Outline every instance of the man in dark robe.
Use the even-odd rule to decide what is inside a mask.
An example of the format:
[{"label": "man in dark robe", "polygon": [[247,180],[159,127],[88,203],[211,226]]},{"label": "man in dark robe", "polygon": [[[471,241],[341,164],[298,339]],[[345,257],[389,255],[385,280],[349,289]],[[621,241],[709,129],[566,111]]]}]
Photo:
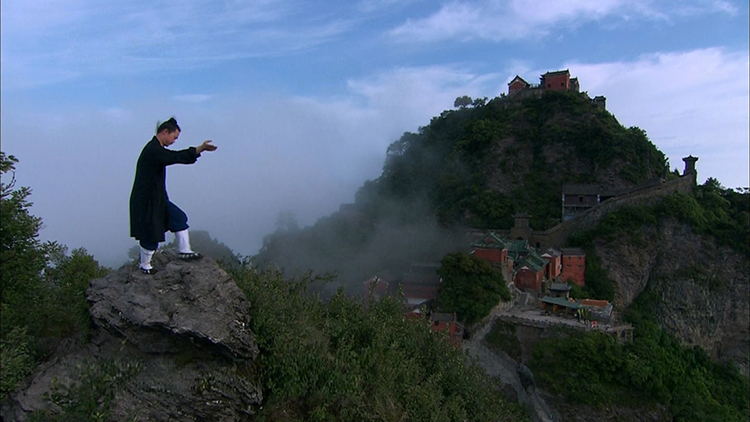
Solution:
[{"label": "man in dark robe", "polygon": [[174,151],[165,148],[175,143],[181,131],[175,119],[172,118],[158,126],[157,133],[143,149],[138,160],[133,187],[130,198],[130,226],[131,236],[138,240],[140,245],[140,269],[145,274],[153,274],[157,271],[151,266],[151,258],[159,243],[165,241],[165,234],[167,230],[174,232],[178,241],[179,257],[186,260],[199,259],[200,255],[191,250],[188,232],[187,215],[169,200],[166,189],[166,166],[174,164],[194,164],[203,151],[214,151],[217,147],[207,140],[197,147],[190,147],[184,150]]}]

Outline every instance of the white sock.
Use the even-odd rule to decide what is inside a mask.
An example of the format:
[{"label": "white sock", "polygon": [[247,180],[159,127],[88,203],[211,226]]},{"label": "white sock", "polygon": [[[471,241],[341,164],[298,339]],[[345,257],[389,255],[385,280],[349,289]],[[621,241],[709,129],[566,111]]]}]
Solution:
[{"label": "white sock", "polygon": [[151,264],[151,259],[155,251],[150,250],[140,247],[140,268],[147,270],[151,270],[153,268]]},{"label": "white sock", "polygon": [[191,249],[188,231],[187,229],[180,231],[174,233],[178,241],[178,247],[179,253],[193,253],[192,249]]}]

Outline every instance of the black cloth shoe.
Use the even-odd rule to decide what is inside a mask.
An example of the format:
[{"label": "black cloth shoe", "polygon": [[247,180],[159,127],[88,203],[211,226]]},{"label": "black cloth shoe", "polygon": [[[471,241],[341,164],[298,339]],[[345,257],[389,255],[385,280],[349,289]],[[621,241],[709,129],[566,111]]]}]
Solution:
[{"label": "black cloth shoe", "polygon": [[185,261],[190,261],[197,260],[202,258],[202,255],[198,253],[194,252],[191,252],[187,253],[179,253],[178,258]]},{"label": "black cloth shoe", "polygon": [[142,273],[148,275],[152,275],[157,273],[158,271],[154,268],[150,269],[146,269],[142,268],[139,267]]}]

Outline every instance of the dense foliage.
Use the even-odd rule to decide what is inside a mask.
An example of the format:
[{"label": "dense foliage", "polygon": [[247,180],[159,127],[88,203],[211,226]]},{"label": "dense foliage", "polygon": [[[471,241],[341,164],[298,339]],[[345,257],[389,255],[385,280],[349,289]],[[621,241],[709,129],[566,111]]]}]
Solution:
[{"label": "dense foliage", "polygon": [[[537,229],[547,229],[561,218],[560,195],[562,183],[595,183],[609,167],[617,169],[614,176],[627,183],[636,184],[661,175],[666,163],[664,155],[649,141],[644,131],[635,127],[627,129],[621,126],[611,114],[598,108],[579,93],[548,92],[541,98],[528,98],[521,101],[497,98],[482,106],[445,112],[415,133],[406,133],[389,147],[382,174],[379,179],[362,187],[357,198],[358,202],[377,209],[377,203],[383,200],[424,198],[443,223],[451,224],[459,222],[481,227],[508,228],[512,223],[511,216],[519,210],[532,214],[532,226]],[[487,179],[496,174],[512,182],[513,188],[505,190],[490,189]],[[501,151],[497,150],[500,144],[506,145]]]},{"label": "dense foliage", "polygon": [[549,92],[540,98],[517,100],[500,97],[490,100],[459,97],[455,105],[458,109],[445,111],[415,133],[407,132],[388,147],[381,177],[364,183],[356,194],[355,203],[346,210],[321,219],[313,227],[281,229],[266,237],[257,262],[272,262],[290,271],[312,269],[320,274],[336,270],[343,282],[357,285],[376,272],[388,268],[396,272],[414,262],[437,262],[444,254],[465,248],[465,239],[455,235],[455,229],[466,226],[500,229],[511,228],[515,212],[531,213],[531,226],[538,230],[548,229],[561,220],[560,192],[564,183],[592,183],[615,180],[624,185],[636,184],[661,175],[666,164],[664,155],[649,141],[644,131],[636,127],[625,128],[608,112],[597,107],[582,94]]},{"label": "dense foliage", "polygon": [[659,328],[652,311],[658,296],[647,288],[626,313],[626,319],[634,324],[636,328],[633,342],[622,346],[612,337],[598,332],[573,332],[567,338],[543,340],[535,346],[531,366],[542,386],[563,395],[568,402],[605,406],[609,404],[620,404],[636,406],[666,405],[675,421],[746,421],[748,417],[748,399],[750,392],[748,377],[741,375],[736,367],[716,363],[702,349],[682,347],[678,340]]},{"label": "dense foliage", "polygon": [[[672,193],[653,206],[623,206],[605,216],[594,229],[576,233],[570,240],[571,244],[584,248],[587,254],[587,264],[585,272],[586,284],[582,290],[573,292],[575,297],[587,297],[607,299],[611,301],[614,297],[614,290],[606,272],[602,267],[594,246],[594,239],[613,240],[618,237],[627,237],[635,246],[643,246],[651,240],[644,237],[643,227],[657,227],[668,219],[674,219],[688,225],[697,233],[711,235],[719,245],[727,246],[743,254],[750,254],[750,192],[746,189],[729,189],[722,187],[714,178],[709,178],[704,184],[696,187],[693,194]],[[706,278],[700,268],[695,268],[693,279],[700,280]]]},{"label": "dense foliage", "polygon": [[[747,421],[750,389],[747,377],[741,375],[736,367],[716,363],[702,349],[682,347],[676,338],[659,327],[654,311],[661,299],[655,291],[646,288],[625,313],[625,320],[634,323],[635,335],[633,343],[622,346],[613,338],[597,333],[575,333],[562,340],[546,340],[537,345],[534,352],[533,369],[546,388],[562,393],[569,402],[599,405],[622,403],[638,405],[666,404],[675,421]],[[714,179],[708,179],[705,184],[696,187],[693,195],[674,193],[652,206],[622,207],[604,217],[595,229],[577,234],[571,241],[587,250],[586,286],[576,296],[608,297],[613,288],[596,255],[594,241],[598,239],[609,240],[624,237],[637,246],[645,246],[655,240],[645,238],[643,227],[657,227],[669,219],[680,221],[699,233],[711,235],[720,245],[728,246],[744,254],[748,253],[750,195],[746,189],[725,189]],[[697,265],[681,268],[679,275],[704,283],[710,289],[718,287],[715,280]]]},{"label": "dense foliage", "polygon": [[0,168],[3,174],[0,210],[0,238],[2,245],[0,252],[0,373],[2,381],[0,395],[4,396],[40,362],[50,354],[62,338],[75,335],[87,335],[90,323],[85,291],[91,278],[103,276],[106,272],[84,249],[76,249],[70,255],[66,254],[66,248],[54,242],[41,242],[38,237],[42,221],[30,213],[31,204],[28,199],[31,192],[28,187],[16,188],[14,173],[16,158],[0,152]]},{"label": "dense foliage", "polygon": [[260,271],[245,261],[243,267],[230,271],[251,302],[253,329],[261,352],[257,366],[267,399],[257,420],[312,421],[479,421],[526,420],[518,405],[506,402],[491,381],[477,367],[465,365],[463,354],[448,342],[445,333],[432,333],[428,321],[406,319],[400,303],[391,297],[367,303],[346,298],[340,290],[327,304],[306,292],[312,279],[308,276],[285,281],[280,272]]},{"label": "dense foliage", "polygon": [[636,244],[643,244],[647,241],[640,229],[644,226],[657,226],[668,218],[672,218],[686,224],[696,232],[713,236],[718,244],[728,246],[742,253],[750,253],[750,245],[747,240],[750,236],[750,192],[746,189],[726,189],[715,179],[709,177],[704,184],[696,187],[692,195],[674,193],[652,206],[630,207],[622,207],[604,217],[595,229],[578,235],[572,240],[578,244],[590,244],[593,239],[599,237],[610,239],[626,234]]},{"label": "dense foliage", "polygon": [[457,252],[443,257],[441,265],[437,271],[442,280],[438,288],[437,307],[444,312],[456,312],[458,319],[468,324],[474,323],[487,316],[492,309],[501,301],[508,301],[512,298],[500,270],[495,268],[487,261],[462,252]]}]

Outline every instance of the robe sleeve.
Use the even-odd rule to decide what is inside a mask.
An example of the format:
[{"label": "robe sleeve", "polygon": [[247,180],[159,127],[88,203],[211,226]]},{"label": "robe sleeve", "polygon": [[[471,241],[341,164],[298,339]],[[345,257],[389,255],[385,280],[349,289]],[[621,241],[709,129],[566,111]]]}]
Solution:
[{"label": "robe sleeve", "polygon": [[160,147],[155,152],[154,161],[161,165],[166,166],[174,164],[192,164],[196,162],[199,155],[197,152],[195,147],[190,147],[186,149],[175,151]]}]

